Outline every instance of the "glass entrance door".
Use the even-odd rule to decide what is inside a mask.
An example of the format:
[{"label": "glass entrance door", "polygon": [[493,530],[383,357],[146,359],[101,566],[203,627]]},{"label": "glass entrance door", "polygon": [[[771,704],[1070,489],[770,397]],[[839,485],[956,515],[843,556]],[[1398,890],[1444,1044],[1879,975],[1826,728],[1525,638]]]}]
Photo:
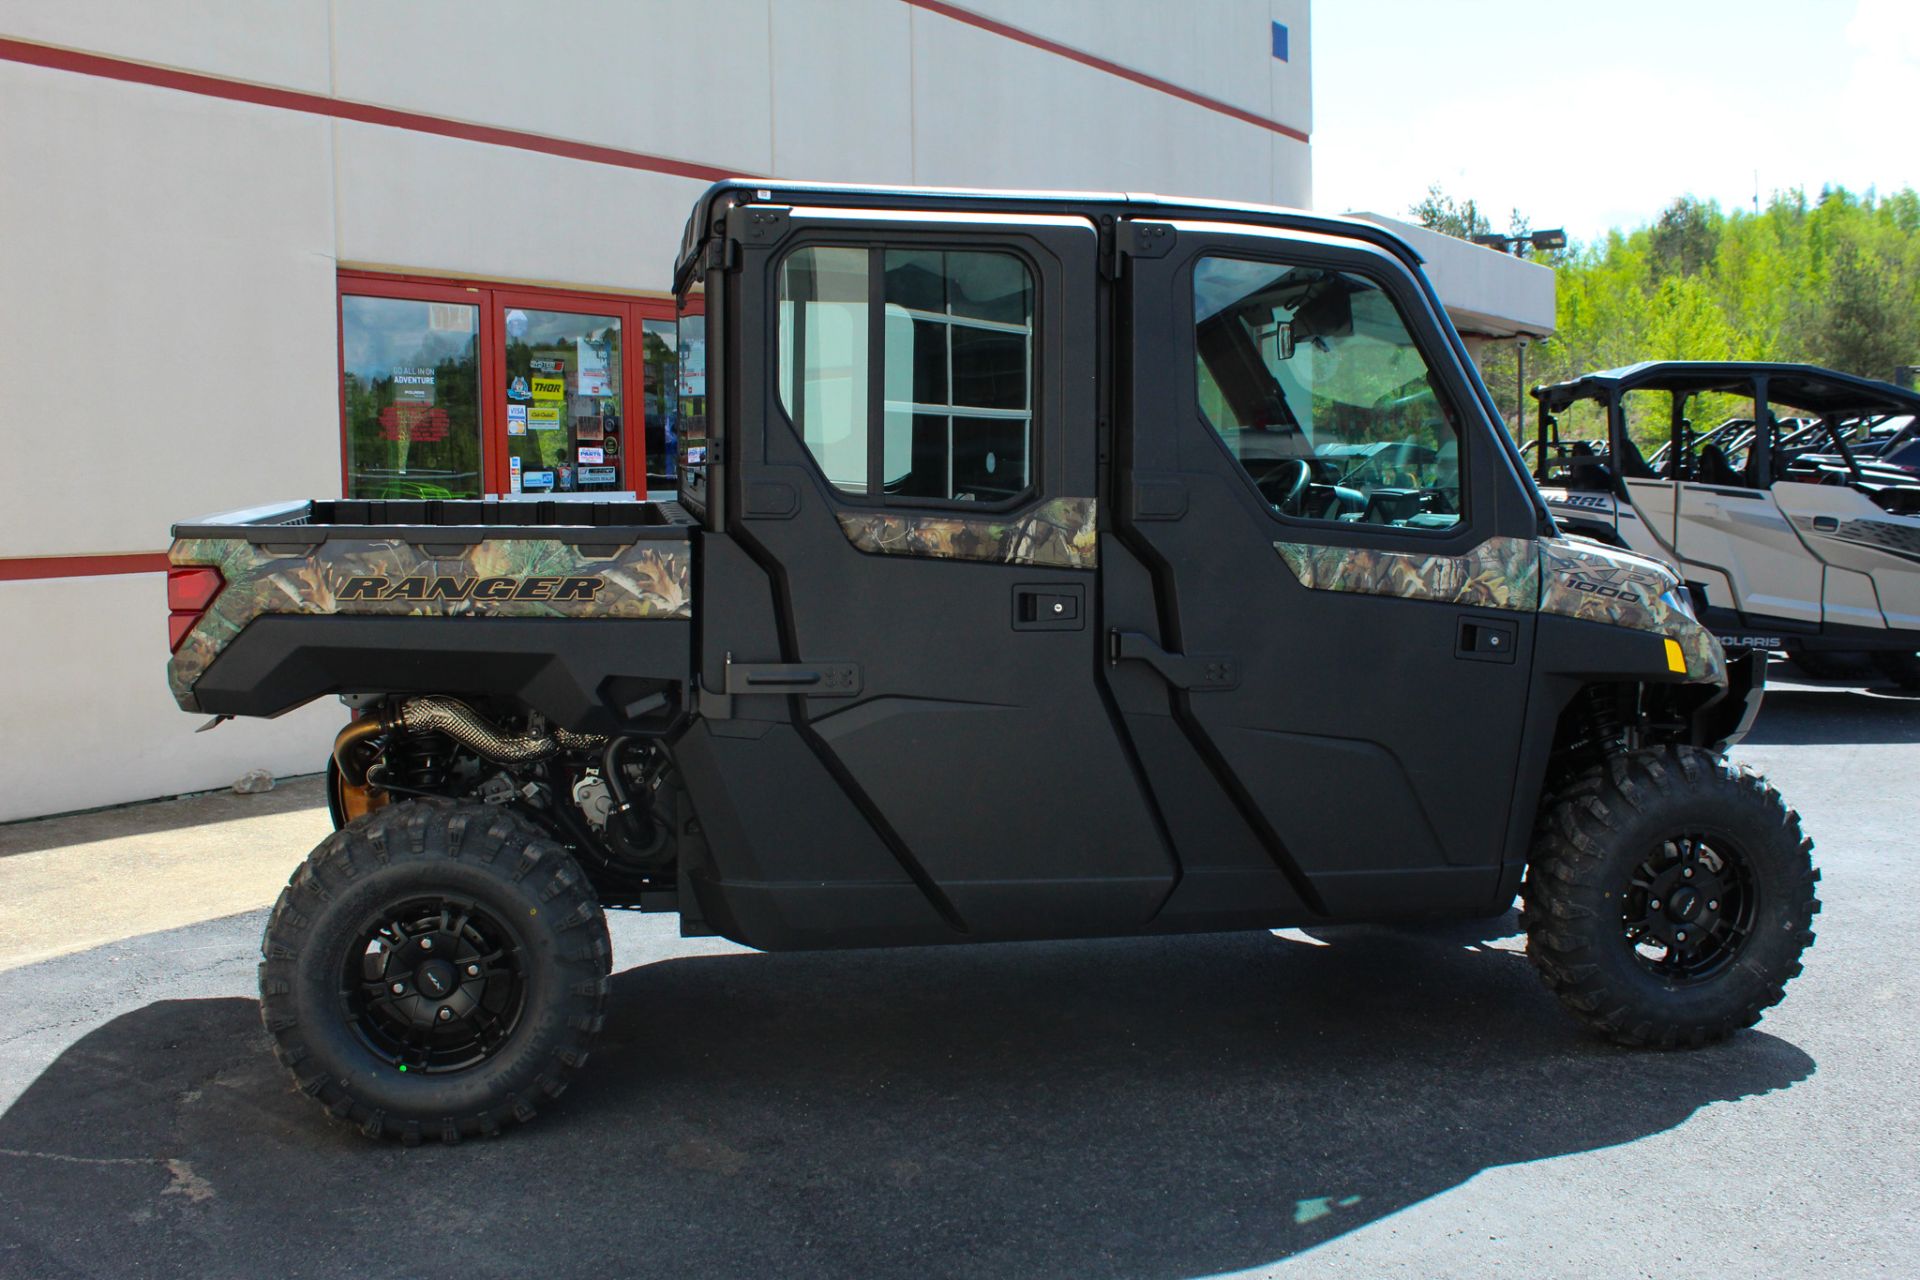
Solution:
[{"label": "glass entrance door", "polygon": [[628,488],[623,450],[627,413],[622,316],[549,310],[507,305],[500,316],[505,345],[500,392],[503,396],[509,492],[546,494],[613,492]]},{"label": "glass entrance door", "polygon": [[451,301],[343,294],[341,301],[344,438],[344,494],[351,498],[398,499],[464,498],[477,496],[482,490],[482,438],[479,399],[479,307]]},{"label": "glass entrance door", "polygon": [[687,401],[688,372],[681,367],[671,302],[660,299],[344,271],[340,275],[342,411],[342,492],[352,497],[428,499],[515,494],[592,497],[676,487],[672,448]]}]

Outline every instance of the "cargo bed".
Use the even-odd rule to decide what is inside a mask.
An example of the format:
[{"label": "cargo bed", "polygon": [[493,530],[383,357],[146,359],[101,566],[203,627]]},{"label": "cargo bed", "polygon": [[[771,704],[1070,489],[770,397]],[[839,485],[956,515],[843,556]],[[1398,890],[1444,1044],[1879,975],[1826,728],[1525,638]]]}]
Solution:
[{"label": "cargo bed", "polygon": [[174,642],[169,683],[183,710],[272,716],[329,693],[464,692],[477,696],[516,695],[561,724],[584,731],[604,731],[623,719],[621,709],[652,697],[664,683],[684,684],[689,665],[693,520],[676,503],[534,499],[325,501],[289,503],[222,514],[176,525],[170,554],[169,597]]}]

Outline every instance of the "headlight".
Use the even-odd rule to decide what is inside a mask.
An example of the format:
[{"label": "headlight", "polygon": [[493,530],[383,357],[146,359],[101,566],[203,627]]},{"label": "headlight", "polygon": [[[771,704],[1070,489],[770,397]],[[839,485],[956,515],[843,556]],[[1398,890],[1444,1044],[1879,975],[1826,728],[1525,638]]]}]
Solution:
[{"label": "headlight", "polygon": [[1693,607],[1690,591],[1683,587],[1670,588],[1659,598],[1672,609],[1694,622],[1699,622]]}]

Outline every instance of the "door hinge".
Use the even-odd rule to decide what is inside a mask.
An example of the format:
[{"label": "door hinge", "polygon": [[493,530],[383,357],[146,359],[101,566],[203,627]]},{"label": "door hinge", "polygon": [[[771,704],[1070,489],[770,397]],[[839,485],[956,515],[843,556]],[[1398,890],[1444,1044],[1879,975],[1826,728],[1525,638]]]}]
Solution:
[{"label": "door hinge", "polygon": [[1124,259],[1128,257],[1147,259],[1164,257],[1172,251],[1177,238],[1174,228],[1168,223],[1123,220],[1116,224],[1110,216],[1102,219],[1099,250],[1102,274],[1109,279],[1118,279],[1122,273]]},{"label": "door hinge", "polygon": [[741,695],[804,696],[846,698],[858,696],[863,685],[860,665],[848,662],[818,663],[735,663],[730,652],[725,657],[720,690],[716,692],[699,685],[699,710],[702,715],[712,719],[732,718],[732,698]]},{"label": "door hinge", "polygon": [[1172,686],[1189,691],[1221,691],[1236,688],[1241,681],[1238,661],[1227,655],[1190,655],[1167,652],[1145,633],[1114,629],[1109,632],[1108,655],[1111,666],[1129,660],[1144,662],[1155,670]]}]

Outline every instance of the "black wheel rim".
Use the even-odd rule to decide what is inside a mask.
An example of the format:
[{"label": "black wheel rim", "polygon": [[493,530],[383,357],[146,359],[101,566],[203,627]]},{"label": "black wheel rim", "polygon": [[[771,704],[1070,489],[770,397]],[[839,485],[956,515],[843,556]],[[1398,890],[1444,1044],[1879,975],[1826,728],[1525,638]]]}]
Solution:
[{"label": "black wheel rim", "polygon": [[351,1029],[365,1047],[398,1071],[437,1074],[464,1070],[488,1059],[510,1040],[524,1009],[526,991],[522,939],[499,917],[471,899],[427,895],[399,901],[377,912],[362,925],[347,953],[342,972],[341,996]]},{"label": "black wheel rim", "polygon": [[1643,968],[1674,984],[1709,980],[1731,966],[1751,935],[1759,906],[1749,860],[1738,844],[1717,834],[1687,831],[1665,840],[1635,869],[1623,902],[1623,930],[1627,945]]}]

